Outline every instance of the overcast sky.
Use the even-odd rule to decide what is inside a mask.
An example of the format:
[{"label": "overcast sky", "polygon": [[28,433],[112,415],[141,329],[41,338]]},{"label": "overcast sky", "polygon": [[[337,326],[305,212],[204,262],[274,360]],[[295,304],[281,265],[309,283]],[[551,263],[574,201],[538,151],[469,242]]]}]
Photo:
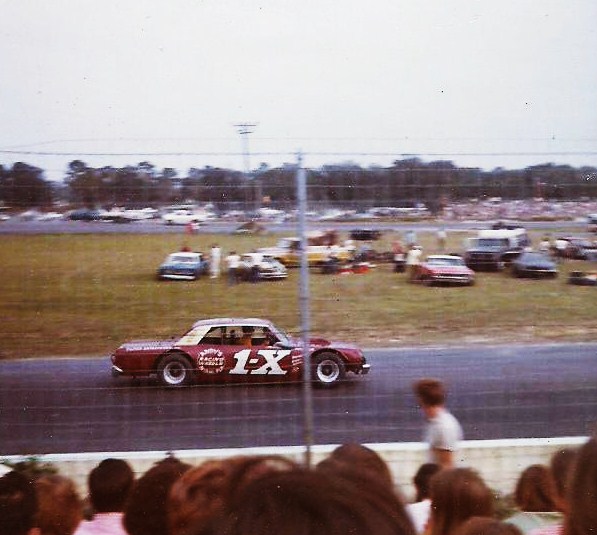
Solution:
[{"label": "overcast sky", "polygon": [[[264,161],[272,165],[295,161],[298,149],[304,151],[306,166],[349,161],[386,165],[406,154],[421,154],[424,160],[451,159],[458,165],[518,167],[544,162],[597,165],[597,2],[593,0],[271,0],[0,0],[0,150],[71,153],[63,156],[0,152],[0,164],[24,161],[46,169],[48,178],[62,178],[68,161],[79,158],[94,166],[135,164],[146,159],[160,167],[172,166],[184,175],[189,167],[209,165],[243,169],[242,144],[235,123],[257,123],[250,137],[251,168]],[[88,153],[126,153],[122,156],[94,156]],[[194,153],[198,155],[161,155],[157,153]]]}]

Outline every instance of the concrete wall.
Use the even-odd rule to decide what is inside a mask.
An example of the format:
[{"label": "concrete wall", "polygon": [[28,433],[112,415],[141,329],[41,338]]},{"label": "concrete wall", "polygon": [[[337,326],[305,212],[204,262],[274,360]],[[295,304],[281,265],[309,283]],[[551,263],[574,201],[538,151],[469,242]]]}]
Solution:
[{"label": "concrete wall", "polygon": [[[552,454],[559,449],[578,447],[586,441],[588,437],[563,437],[565,438],[492,440],[484,441],[464,441],[459,456],[460,465],[475,468],[492,488],[504,494],[512,492],[519,474],[527,466],[537,463],[547,464]],[[86,478],[91,469],[102,460],[109,457],[126,459],[139,476],[156,462],[164,458],[169,452],[161,451],[153,452],[105,452],[44,455],[35,457],[41,462],[52,463],[59,468],[60,473],[73,479],[80,490],[82,496],[87,495]],[[422,443],[367,444],[382,456],[390,466],[396,483],[406,497],[410,499],[413,493],[412,478],[419,466],[427,461],[427,446]],[[207,459],[220,459],[242,454],[280,454],[302,462],[305,456],[305,448],[301,446],[289,447],[196,450],[176,450],[171,453],[181,460],[196,465]],[[313,447],[311,451],[313,464],[324,459],[337,445],[322,445]],[[28,457],[11,456],[0,459],[15,462]]]}]

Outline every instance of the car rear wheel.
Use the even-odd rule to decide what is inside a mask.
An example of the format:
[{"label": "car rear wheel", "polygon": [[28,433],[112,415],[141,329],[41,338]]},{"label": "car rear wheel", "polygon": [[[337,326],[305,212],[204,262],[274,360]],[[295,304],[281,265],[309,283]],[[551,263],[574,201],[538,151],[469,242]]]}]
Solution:
[{"label": "car rear wheel", "polygon": [[345,377],[346,372],[344,363],[338,355],[329,352],[325,352],[314,356],[312,359],[313,373],[313,379],[317,385],[324,387],[329,387],[334,385],[343,380]]},{"label": "car rear wheel", "polygon": [[191,382],[193,374],[191,363],[184,355],[174,353],[165,356],[161,361],[158,367],[158,377],[162,385],[169,387],[179,387],[187,385]]}]

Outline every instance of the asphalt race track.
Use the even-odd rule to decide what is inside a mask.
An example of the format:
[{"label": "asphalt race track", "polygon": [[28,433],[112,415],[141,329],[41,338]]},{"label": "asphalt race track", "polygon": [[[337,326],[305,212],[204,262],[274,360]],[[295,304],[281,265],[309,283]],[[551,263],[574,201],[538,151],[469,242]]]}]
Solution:
[{"label": "asphalt race track", "polygon": [[[302,385],[215,385],[166,390],[152,381],[140,382],[111,378],[108,358],[99,358],[7,361],[0,362],[0,455],[20,455],[93,451],[100,452],[292,445],[303,444]],[[421,440],[422,416],[409,389],[413,381],[422,376],[441,377],[450,387],[449,406],[462,423],[467,439],[527,438],[589,435],[595,430],[597,418],[597,344],[559,344],[550,345],[407,349],[379,349],[366,351],[373,368],[370,375],[353,379],[331,390],[314,389],[314,443],[333,444],[351,441],[366,443],[417,441]]]}]

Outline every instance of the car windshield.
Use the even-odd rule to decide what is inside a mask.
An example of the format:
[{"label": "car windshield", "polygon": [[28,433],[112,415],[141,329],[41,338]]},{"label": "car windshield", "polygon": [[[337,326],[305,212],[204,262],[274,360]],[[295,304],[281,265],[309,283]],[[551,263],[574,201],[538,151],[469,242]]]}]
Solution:
[{"label": "car windshield", "polygon": [[508,240],[503,238],[481,238],[477,241],[479,246],[488,247],[499,247],[508,245]]},{"label": "car windshield", "polygon": [[541,261],[545,261],[549,259],[544,255],[540,253],[532,252],[527,252],[522,255],[521,256],[521,260],[522,260],[526,262]]},{"label": "car windshield", "polygon": [[432,257],[427,259],[427,263],[431,265],[442,266],[462,266],[464,263],[462,259],[457,257]]},{"label": "car windshield", "polygon": [[197,256],[192,256],[176,254],[173,254],[168,257],[168,261],[170,262],[181,263],[194,263],[198,261],[199,257]]}]

